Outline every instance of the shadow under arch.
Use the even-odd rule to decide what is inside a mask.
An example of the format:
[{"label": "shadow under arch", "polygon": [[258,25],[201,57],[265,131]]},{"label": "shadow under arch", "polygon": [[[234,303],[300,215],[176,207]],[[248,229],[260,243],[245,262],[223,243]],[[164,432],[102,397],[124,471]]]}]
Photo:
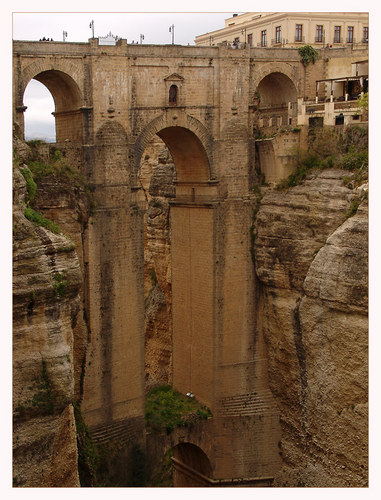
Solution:
[{"label": "shadow under arch", "polygon": [[36,74],[31,78],[40,82],[48,89],[52,96],[54,101],[55,107],[54,115],[56,123],[56,143],[67,141],[74,142],[82,142],[83,138],[83,117],[81,109],[82,102],[82,98],[80,90],[77,84],[71,76],[59,70],[47,70]]},{"label": "shadow under arch", "polygon": [[208,457],[204,451],[199,447],[189,442],[182,442],[173,447],[173,456],[172,460],[174,469],[174,487],[200,487],[211,486],[212,471],[212,467]]},{"label": "shadow under arch", "polygon": [[257,87],[257,91],[260,96],[260,106],[268,106],[287,105],[288,102],[297,102],[297,90],[295,85],[289,77],[283,73],[279,72],[273,72],[264,77],[259,83]]},{"label": "shadow under arch", "polygon": [[140,165],[140,161],[145,148],[155,135],[159,136],[164,142],[168,148],[175,164],[178,182],[184,182],[188,183],[197,182],[207,182],[215,178],[212,160],[212,139],[206,128],[196,119],[180,112],[180,117],[172,113],[172,120],[165,114],[151,121],[143,130],[136,142],[135,147],[135,172],[138,172]]}]

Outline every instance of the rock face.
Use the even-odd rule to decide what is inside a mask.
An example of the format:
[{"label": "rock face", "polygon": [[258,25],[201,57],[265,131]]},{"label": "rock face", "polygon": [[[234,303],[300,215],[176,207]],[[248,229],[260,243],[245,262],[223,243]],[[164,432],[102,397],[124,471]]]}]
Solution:
[{"label": "rock face", "polygon": [[154,385],[171,383],[172,350],[171,327],[171,275],[169,201],[175,194],[174,180],[176,175],[174,163],[164,143],[158,137],[146,150],[146,159],[142,163],[140,173],[140,181],[145,194],[147,205],[144,240],[145,244],[144,256],[145,264],[145,352],[146,386],[147,390]]},{"label": "rock face", "polygon": [[77,468],[77,448],[74,415],[72,403],[74,399],[73,335],[81,305],[79,293],[82,282],[82,276],[78,259],[73,242],[62,234],[56,234],[29,221],[24,215],[27,198],[25,182],[17,164],[14,169],[13,214],[13,416],[14,420],[13,435],[13,486],[37,487],[46,486],[72,487],[79,486]]},{"label": "rock face", "polygon": [[281,449],[283,460],[283,467],[275,479],[274,486],[343,487],[359,487],[367,485],[367,408],[368,332],[367,309],[368,286],[367,279],[367,204],[364,200],[354,216],[346,219],[346,214],[351,202],[359,193],[344,186],[341,171],[326,170],[284,193],[269,191],[264,195],[256,218],[255,253],[257,275],[262,285],[260,301],[260,325],[267,343],[270,386],[280,408],[282,431]]}]

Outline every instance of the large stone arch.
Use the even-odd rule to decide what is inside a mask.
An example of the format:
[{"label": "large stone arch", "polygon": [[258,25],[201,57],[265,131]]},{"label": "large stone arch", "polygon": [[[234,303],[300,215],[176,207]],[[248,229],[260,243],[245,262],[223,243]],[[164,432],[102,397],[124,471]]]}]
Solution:
[{"label": "large stone arch", "polygon": [[186,182],[198,181],[203,182],[214,180],[216,176],[213,165],[213,140],[209,132],[204,125],[195,118],[178,109],[168,110],[167,111],[147,124],[140,134],[135,144],[134,151],[135,174],[139,171],[140,161],[146,147],[155,135],[158,135],[166,144],[171,153],[176,167],[178,180]]},{"label": "large stone arch", "polygon": [[62,142],[66,141],[83,143],[83,117],[81,109],[83,105],[83,94],[81,90],[82,73],[72,64],[55,64],[45,60],[43,61],[36,61],[25,68],[19,76],[17,99],[19,109],[23,111],[26,109],[23,105],[23,97],[27,86],[32,79],[39,81],[48,89],[53,98],[55,106],[56,134],[56,142]]}]

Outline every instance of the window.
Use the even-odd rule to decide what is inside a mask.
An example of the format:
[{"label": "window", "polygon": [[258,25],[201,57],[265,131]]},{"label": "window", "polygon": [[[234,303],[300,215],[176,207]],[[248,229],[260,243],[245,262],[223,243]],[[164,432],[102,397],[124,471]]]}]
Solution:
[{"label": "window", "polygon": [[353,43],[353,37],[354,27],[352,26],[348,26],[347,39],[347,43]]},{"label": "window", "polygon": [[323,42],[323,25],[317,25],[316,28],[316,42]]},{"label": "window", "polygon": [[247,38],[247,42],[250,47],[252,46],[253,42],[253,35],[251,34],[249,34]]},{"label": "window", "polygon": [[341,39],[341,26],[335,26],[334,29],[334,43],[340,43]]},{"label": "window", "polygon": [[344,123],[344,116],[341,112],[337,117],[336,115],[335,121],[335,125],[343,125]]},{"label": "window", "polygon": [[281,26],[277,26],[275,30],[276,30],[275,33],[276,36],[275,41],[277,44],[280,43],[281,43]]},{"label": "window", "polygon": [[169,104],[176,105],[177,103],[177,99],[178,89],[176,85],[171,85],[170,89],[169,90]]},{"label": "window", "polygon": [[368,27],[363,27],[363,42],[366,43],[368,42]]},{"label": "window", "polygon": [[267,34],[266,30],[262,30],[264,31],[261,31],[261,45],[262,47],[266,47],[267,45]]},{"label": "window", "polygon": [[296,24],[296,28],[295,41],[298,42],[302,42],[302,24]]}]

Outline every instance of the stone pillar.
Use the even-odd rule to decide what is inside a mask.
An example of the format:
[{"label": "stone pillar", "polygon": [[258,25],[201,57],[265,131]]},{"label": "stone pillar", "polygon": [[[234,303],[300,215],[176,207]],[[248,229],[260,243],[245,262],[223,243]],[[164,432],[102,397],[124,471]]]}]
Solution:
[{"label": "stone pillar", "polygon": [[171,208],[172,296],[173,338],[173,384],[175,388],[184,394],[191,391],[196,398],[208,406],[213,408],[214,356],[215,343],[214,332],[214,269],[215,263],[214,240],[214,209],[212,204],[173,202]]}]

